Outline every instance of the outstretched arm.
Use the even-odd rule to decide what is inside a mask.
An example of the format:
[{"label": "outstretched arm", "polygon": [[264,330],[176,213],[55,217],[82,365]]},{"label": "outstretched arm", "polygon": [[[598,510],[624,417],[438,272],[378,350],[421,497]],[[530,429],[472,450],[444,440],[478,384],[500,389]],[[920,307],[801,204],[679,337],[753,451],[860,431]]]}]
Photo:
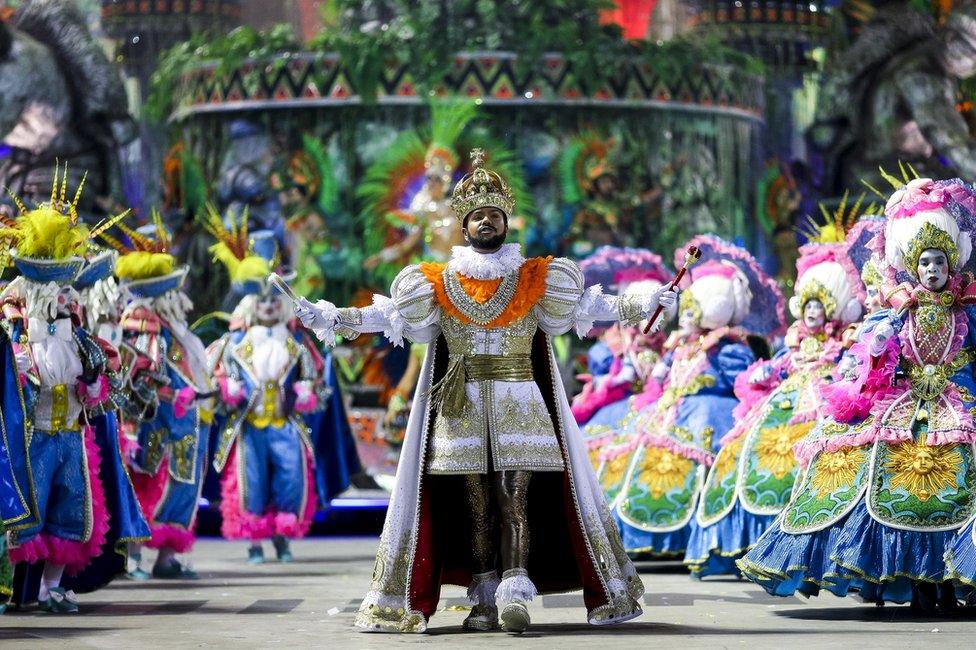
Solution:
[{"label": "outstretched arm", "polygon": [[402,345],[404,338],[421,343],[432,341],[439,332],[440,309],[435,305],[433,288],[417,266],[410,266],[401,271],[391,285],[391,297],[374,295],[372,305],[360,308],[338,308],[330,302],[321,300],[314,304],[303,298],[296,301],[295,312],[302,324],[329,346],[333,345],[336,333],[352,338],[362,333],[381,333],[396,345]]},{"label": "outstretched arm", "polygon": [[[584,279],[582,271],[576,263],[564,258],[556,258],[549,263],[546,282],[546,291],[539,304],[540,327],[549,334],[561,334],[574,327],[580,337],[585,336],[597,321],[618,321],[635,327],[661,304],[668,310],[676,305],[678,294],[667,285],[647,295],[626,295],[618,296],[604,293],[599,284],[584,289]],[[659,319],[656,328],[665,319]]]}]

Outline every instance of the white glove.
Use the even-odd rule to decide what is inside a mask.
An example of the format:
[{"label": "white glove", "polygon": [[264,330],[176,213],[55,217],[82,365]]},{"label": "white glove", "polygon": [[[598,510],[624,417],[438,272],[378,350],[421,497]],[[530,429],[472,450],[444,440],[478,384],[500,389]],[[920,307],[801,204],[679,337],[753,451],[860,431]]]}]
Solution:
[{"label": "white glove", "polygon": [[772,374],[772,368],[767,364],[762,364],[753,370],[749,378],[749,383],[755,384],[765,382]]},{"label": "white glove", "polygon": [[302,296],[296,301],[294,309],[296,315],[302,324],[314,333],[322,341],[331,346],[334,342],[334,330],[337,317],[337,310],[334,304],[327,301],[321,300],[314,305]]},{"label": "white glove", "polygon": [[668,375],[669,371],[669,366],[665,363],[663,361],[659,361],[654,367],[651,372],[651,377],[656,380],[661,381],[665,379]]},{"label": "white glove", "polygon": [[648,296],[642,306],[644,315],[649,316],[659,305],[665,310],[671,310],[677,303],[678,296],[677,291],[674,290],[670,284],[661,287]]},{"label": "white glove", "polygon": [[301,296],[295,304],[294,311],[298,318],[305,327],[311,330],[318,330],[325,329],[330,324],[322,313],[311,303],[305,298]]},{"label": "white glove", "polygon": [[885,349],[888,341],[894,334],[894,329],[890,322],[886,320],[878,324],[873,331],[873,337],[870,344],[870,352],[872,356],[879,356]]}]

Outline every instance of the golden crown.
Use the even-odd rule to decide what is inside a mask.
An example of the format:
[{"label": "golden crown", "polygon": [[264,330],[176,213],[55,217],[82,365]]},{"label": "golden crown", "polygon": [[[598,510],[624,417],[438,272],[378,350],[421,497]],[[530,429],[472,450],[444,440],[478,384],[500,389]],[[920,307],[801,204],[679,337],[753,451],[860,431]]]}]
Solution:
[{"label": "golden crown", "polygon": [[462,224],[466,216],[476,209],[483,207],[494,207],[500,209],[508,216],[512,215],[515,204],[514,196],[510,187],[498,173],[484,167],[485,153],[480,149],[475,149],[470,152],[474,170],[463,177],[454,188],[451,205],[456,217]]}]

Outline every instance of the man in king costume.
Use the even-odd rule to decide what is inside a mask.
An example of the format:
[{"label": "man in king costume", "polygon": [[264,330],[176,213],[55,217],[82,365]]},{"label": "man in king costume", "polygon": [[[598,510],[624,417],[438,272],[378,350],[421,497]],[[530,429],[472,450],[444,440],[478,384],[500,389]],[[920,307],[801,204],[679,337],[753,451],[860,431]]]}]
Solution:
[{"label": "man in king costume", "polygon": [[574,327],[581,336],[598,320],[637,323],[659,305],[674,305],[675,293],[664,287],[651,296],[620,298],[605,295],[598,286],[584,289],[583,274],[575,263],[564,259],[522,257],[518,244],[504,244],[515,202],[508,184],[496,173],[484,167],[482,151],[473,151],[474,169],[454,187],[452,206],[469,247],[456,247],[448,263],[407,266],[393,281],[390,298],[376,295],[371,307],[340,310],[330,303],[299,300],[295,308],[300,320],[328,343],[336,333],[382,332],[396,344],[408,340],[431,343],[424,361],[370,587],[357,615],[356,626],[376,631],[423,632],[436,608],[442,583],[466,586],[473,606],[463,628],[484,631],[500,626],[508,632],[523,632],[530,622],[527,604],[537,594],[583,589],[588,622],[598,625],[618,623],[639,615],[643,584],[624,551],[591,466],[557,371],[550,338]]}]

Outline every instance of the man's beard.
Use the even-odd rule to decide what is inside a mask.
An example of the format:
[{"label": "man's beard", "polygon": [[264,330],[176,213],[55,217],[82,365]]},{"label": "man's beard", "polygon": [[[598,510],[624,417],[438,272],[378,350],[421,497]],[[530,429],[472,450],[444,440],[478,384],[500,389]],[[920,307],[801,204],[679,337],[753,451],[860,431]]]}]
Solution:
[{"label": "man's beard", "polygon": [[469,242],[471,246],[477,249],[491,251],[498,249],[504,244],[507,236],[507,231],[503,231],[488,235],[482,235],[477,233],[474,235],[469,235]]}]

